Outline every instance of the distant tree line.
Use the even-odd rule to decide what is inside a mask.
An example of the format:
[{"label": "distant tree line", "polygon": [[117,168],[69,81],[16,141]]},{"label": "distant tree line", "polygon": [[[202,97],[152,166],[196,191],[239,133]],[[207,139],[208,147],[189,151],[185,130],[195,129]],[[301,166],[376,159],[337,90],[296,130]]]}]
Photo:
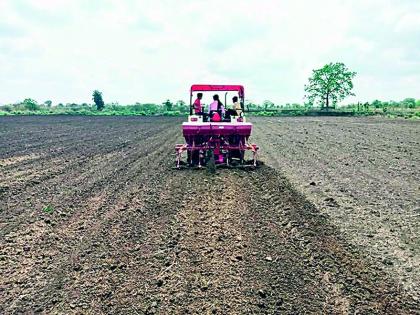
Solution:
[{"label": "distant tree line", "polygon": [[[0,115],[50,115],[54,114],[73,115],[141,115],[145,116],[156,115],[176,116],[187,115],[189,112],[189,106],[184,101],[180,100],[175,102],[166,100],[159,104],[151,103],[138,103],[127,105],[122,105],[118,103],[105,103],[102,105],[83,103],[79,104],[75,103],[64,103],[53,104],[50,100],[40,103],[28,97],[21,102],[10,104],[0,106]],[[420,112],[420,101],[413,98],[406,98],[400,101],[387,101],[375,100],[371,102],[366,102],[352,103],[340,106],[334,105],[330,107],[330,111],[348,111],[357,114],[381,114],[392,113],[397,111],[404,112]],[[276,104],[270,100],[266,100],[261,103],[256,103],[250,100],[246,100],[245,105],[246,110],[255,115],[261,115],[274,116],[284,114],[291,114],[302,115],[308,112],[320,110],[324,107],[320,105],[308,103],[294,103]]]},{"label": "distant tree line", "polygon": [[56,114],[69,115],[137,115],[146,116],[157,115],[174,116],[187,115],[189,112],[189,106],[182,100],[174,102],[166,100],[160,104],[150,103],[138,103],[127,105],[121,105],[118,103],[104,103],[101,92],[93,94],[93,104],[83,103],[64,103],[53,104],[50,100],[40,103],[33,99],[29,98],[14,104],[0,105],[0,115],[52,115]]},{"label": "distant tree line", "polygon": [[[322,68],[314,71],[305,90],[309,93],[306,97],[306,103],[294,103],[276,104],[270,100],[266,100],[259,104],[249,100],[245,100],[245,110],[255,115],[271,116],[292,115],[301,115],[320,114],[316,112],[327,109],[332,114],[368,115],[381,114],[409,117],[420,117],[420,101],[413,98],[406,98],[401,101],[385,101],[375,100],[370,102],[350,104],[338,106],[337,102],[349,95],[354,95],[351,90],[353,86],[351,80],[356,73],[349,71],[342,62],[334,64],[330,63]],[[158,115],[175,116],[188,115],[190,110],[188,105],[182,100],[174,102],[168,99],[159,104],[151,103],[138,103],[127,105],[121,105],[117,103],[105,103],[102,92],[94,90],[92,94],[93,104],[83,103],[62,103],[54,104],[50,99],[40,103],[31,98],[26,98],[21,102],[0,106],[0,115],[52,115],[56,114],[71,115],[141,115],[145,116]]]}]

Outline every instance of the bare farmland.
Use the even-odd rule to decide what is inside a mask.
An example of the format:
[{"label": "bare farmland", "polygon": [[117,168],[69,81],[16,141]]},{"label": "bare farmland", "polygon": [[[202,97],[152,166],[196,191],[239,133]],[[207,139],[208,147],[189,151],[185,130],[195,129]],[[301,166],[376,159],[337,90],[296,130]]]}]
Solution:
[{"label": "bare farmland", "polygon": [[[221,170],[215,175],[199,172],[173,170],[173,144],[182,140],[179,125],[182,120],[173,118],[85,117],[6,117],[0,119],[0,313],[119,313],[150,314],[193,313],[202,314],[251,313],[414,313],[419,304],[414,287],[418,270],[418,223],[416,199],[418,192],[418,123],[372,121],[374,133],[368,133],[365,122],[342,119],[302,120],[255,119],[254,139],[261,147],[265,165],[255,171]],[[399,156],[399,160],[386,165],[401,169],[388,174],[380,167],[364,163],[373,157],[381,164],[386,156]],[[363,147],[362,164],[351,155],[357,139]],[[401,190],[399,199],[394,186],[398,180]],[[394,234],[390,231],[395,221],[400,224]],[[364,131],[369,142],[356,136]],[[358,168],[361,172],[359,176],[350,176]],[[386,241],[389,253],[381,244]],[[399,205],[400,211],[389,210]],[[377,234],[379,225],[385,230]]]}]

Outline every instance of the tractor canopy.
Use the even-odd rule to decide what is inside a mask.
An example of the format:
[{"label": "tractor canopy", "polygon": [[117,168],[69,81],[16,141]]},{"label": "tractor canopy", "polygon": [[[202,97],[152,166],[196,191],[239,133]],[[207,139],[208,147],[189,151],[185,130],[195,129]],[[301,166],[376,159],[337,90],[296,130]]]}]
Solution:
[{"label": "tractor canopy", "polygon": [[225,95],[225,104],[226,106],[226,102],[227,92],[233,91],[238,93],[242,110],[244,110],[244,99],[245,101],[244,92],[244,87],[241,85],[219,85],[199,84],[195,84],[191,86],[190,93],[190,115],[192,114],[193,106],[192,108],[192,103],[193,93],[196,92],[204,92],[215,91],[226,92]]},{"label": "tractor canopy", "polygon": [[244,99],[244,87],[241,85],[213,85],[199,84],[195,84],[191,86],[191,96],[193,92],[212,91],[237,91],[240,98]]}]

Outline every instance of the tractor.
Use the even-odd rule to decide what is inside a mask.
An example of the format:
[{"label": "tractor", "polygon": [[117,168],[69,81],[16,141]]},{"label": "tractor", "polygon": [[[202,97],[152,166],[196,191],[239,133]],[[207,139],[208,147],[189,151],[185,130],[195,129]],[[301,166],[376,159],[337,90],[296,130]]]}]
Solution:
[{"label": "tractor", "polygon": [[[175,148],[176,154],[176,168],[187,167],[197,167],[199,168],[206,167],[214,170],[216,166],[235,167],[257,167],[257,156],[259,148],[256,144],[249,144],[248,142],[252,129],[252,123],[247,122],[244,112],[244,87],[241,85],[215,85],[193,84],[190,89],[190,112],[187,122],[183,122],[182,126],[182,130],[185,140],[185,144],[177,144]],[[219,109],[214,111],[206,110],[201,110],[197,112],[193,105],[193,98],[195,94],[202,96],[203,92],[210,92],[217,93],[224,92],[225,106],[228,92],[233,92],[236,97],[234,99],[238,100],[236,106],[240,106],[237,111],[231,109],[222,111]],[[245,161],[245,155],[246,150],[252,152],[252,161]],[[182,162],[182,156],[185,151],[187,154],[187,162]],[[219,94],[215,94],[212,98],[219,100]]]}]

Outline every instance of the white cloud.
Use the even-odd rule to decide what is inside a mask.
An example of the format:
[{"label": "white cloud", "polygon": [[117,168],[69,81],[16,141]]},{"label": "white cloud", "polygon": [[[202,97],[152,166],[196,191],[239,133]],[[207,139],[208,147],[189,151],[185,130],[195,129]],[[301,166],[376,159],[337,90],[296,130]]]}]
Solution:
[{"label": "white cloud", "polygon": [[397,32],[411,32],[416,33],[420,32],[420,12],[411,12],[402,16],[400,20],[397,23],[395,28]]},{"label": "white cloud", "polygon": [[302,102],[303,87],[312,70],[332,61],[342,61],[360,74],[355,83],[356,100],[370,100],[374,98],[393,99],[418,96],[418,74],[420,43],[419,15],[420,7],[417,1],[345,1],[335,0],[313,1],[272,0],[254,1],[205,1],[171,0],[160,1],[110,0],[104,1],[60,0],[0,0],[0,103],[13,102],[30,96],[41,101],[51,99],[55,102],[89,102],[91,91],[96,88],[102,90],[107,101],[118,101],[122,103],[187,99],[189,86],[193,83],[241,83],[245,85],[248,98],[258,101],[269,99],[278,102]]}]

